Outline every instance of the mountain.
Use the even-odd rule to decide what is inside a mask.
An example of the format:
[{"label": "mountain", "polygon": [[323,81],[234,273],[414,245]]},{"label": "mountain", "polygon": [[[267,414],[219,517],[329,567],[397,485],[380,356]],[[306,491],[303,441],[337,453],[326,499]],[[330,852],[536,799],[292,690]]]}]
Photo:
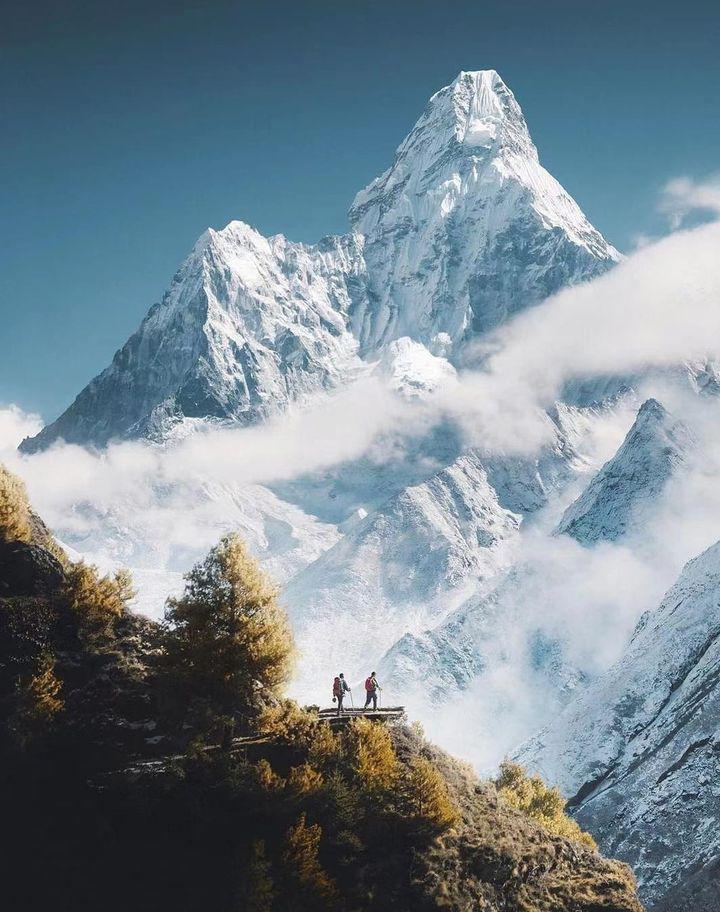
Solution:
[{"label": "mountain", "polygon": [[625,534],[632,525],[641,522],[644,513],[652,506],[670,478],[683,463],[692,444],[692,438],[685,424],[672,417],[656,399],[649,399],[642,404],[633,425],[619,450],[600,470],[582,494],[567,508],[556,530],[558,534],[568,534],[583,544],[591,544],[600,540],[613,541]]},{"label": "mountain", "polygon": [[174,278],[162,301],[156,304],[107,369],[94,379],[60,418],[21,446],[27,453],[45,447],[58,438],[74,443],[102,445],[115,438],[144,436],[161,439],[181,419],[228,420],[244,424],[263,418],[312,393],[344,383],[359,365],[356,355],[357,344],[345,327],[351,295],[363,282],[362,238],[332,238],[312,248],[290,242],[280,235],[267,239],[246,224],[234,221],[221,231],[206,230]]},{"label": "mountain", "polygon": [[642,617],[622,658],[575,699],[557,719],[520,751],[521,760],[571,796],[570,806],[575,817],[595,835],[602,847],[629,862],[638,876],[643,897],[652,910],[714,912],[717,908],[717,859],[720,852],[720,795],[717,788],[720,760],[720,541],[688,563],[659,606]]},{"label": "mountain", "polygon": [[[507,562],[521,517],[502,507],[478,456],[469,452],[426,481],[407,488],[350,528],[341,540],[288,582],[285,595],[304,657],[303,676],[297,687],[307,694],[324,670],[340,662],[349,674],[360,676],[364,667],[408,629],[420,630],[429,619],[446,612],[454,600],[462,599],[465,585],[475,586],[494,575]],[[362,637],[353,632],[361,628],[369,634]]]},{"label": "mountain", "polygon": [[[278,649],[290,651],[290,639],[257,635],[283,613],[248,593],[267,592],[254,566],[217,563],[184,603],[193,606],[191,636],[137,617],[126,609],[123,579],[100,578],[91,568],[71,562],[30,510],[17,481],[0,514],[0,795],[7,838],[3,854],[3,898],[8,909],[84,912],[97,909],[99,895],[106,912],[201,912],[206,909],[378,912],[389,904],[399,912],[437,909],[548,912],[642,912],[632,874],[625,864],[603,858],[544,786],[542,810],[517,801],[530,784],[521,774],[486,782],[427,740],[398,713],[342,720],[279,698]],[[192,662],[176,652],[178,643],[200,643]],[[234,634],[216,620],[232,613]]]},{"label": "mountain", "polygon": [[114,439],[145,437],[162,440],[179,424],[193,424],[197,419],[245,424],[261,420],[295,402],[350,381],[364,365],[358,356],[372,360],[385,345],[404,336],[429,348],[433,355],[463,360],[457,344],[484,332],[565,285],[590,279],[616,262],[619,255],[588,222],[572,199],[542,167],[515,97],[494,71],[461,73],[453,83],[433,96],[420,120],[398,150],[392,167],[357,196],[350,211],[351,233],[312,245],[296,244],[279,235],[267,238],[237,220],[220,231],[206,230],[162,297],[113,360],[58,419],[21,445],[29,453],[59,440],[101,446]]},{"label": "mountain", "polygon": [[392,166],[356,196],[349,215],[353,231],[365,237],[364,251],[368,280],[368,295],[352,309],[352,327],[364,350],[371,350],[403,334],[431,346],[456,343],[497,326],[510,316],[570,284],[589,279],[617,261],[619,255],[590,224],[570,196],[540,164],[520,107],[513,94],[495,71],[461,72],[453,83],[436,93],[408,136],[398,148]]}]

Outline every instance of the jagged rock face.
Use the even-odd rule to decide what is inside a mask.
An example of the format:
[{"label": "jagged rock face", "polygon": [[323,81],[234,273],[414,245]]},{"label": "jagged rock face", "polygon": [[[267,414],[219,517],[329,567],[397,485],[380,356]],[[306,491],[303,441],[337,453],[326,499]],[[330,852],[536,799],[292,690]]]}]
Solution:
[{"label": "jagged rock face", "polygon": [[141,325],[103,373],[89,384],[60,418],[22,446],[27,451],[40,449],[59,437],[71,442],[102,445],[114,438],[141,436],[162,438],[181,418],[228,420],[244,424],[260,419],[307,395],[345,382],[357,367],[356,343],[344,326],[354,286],[362,281],[361,239],[336,237],[313,247],[290,243],[282,235],[267,239],[242,222],[232,222],[222,231],[207,230],[175,277],[163,300],[153,307]]},{"label": "jagged rock face", "polygon": [[[452,601],[452,592],[461,592],[463,584],[490,576],[507,560],[507,550],[517,535],[520,517],[501,506],[478,457],[469,453],[423,483],[406,489],[348,531],[344,538],[291,580],[284,593],[304,655],[303,672],[311,681],[325,669],[341,661],[347,675],[362,674],[362,662],[369,661],[409,628],[422,629],[422,624]],[[362,625],[373,630],[373,638],[352,636],[353,625]],[[318,642],[317,636],[326,620],[327,642]],[[303,638],[305,630],[314,642],[305,644]]]},{"label": "jagged rock face", "polygon": [[495,327],[509,317],[567,285],[595,276],[619,259],[619,255],[590,224],[566,191],[542,168],[517,101],[495,71],[462,72],[454,82],[434,95],[410,134],[398,148],[392,167],[356,196],[349,215],[353,229],[364,236],[369,294],[353,310],[353,328],[364,349],[371,349],[402,335],[431,345],[441,333],[454,342]]},{"label": "jagged rock face", "polygon": [[[642,618],[622,659],[571,703],[557,721],[522,748],[520,759],[563,790],[577,819],[596,836],[602,848],[629,862],[639,877],[641,893],[651,908],[684,908],[684,893],[706,894],[716,877],[713,865],[720,849],[717,821],[720,814],[720,736],[720,542],[689,563],[657,609]],[[672,895],[677,905],[666,905]]]},{"label": "jagged rock face", "polygon": [[582,544],[591,544],[600,540],[613,541],[625,534],[631,526],[641,521],[644,512],[652,506],[670,478],[682,464],[692,443],[691,436],[683,423],[673,418],[657,400],[650,399],[643,404],[631,429],[616,455],[603,466],[580,497],[569,506],[558,525],[556,533],[570,535]]},{"label": "jagged rock face", "polygon": [[245,423],[257,421],[311,394],[347,382],[362,365],[356,351],[371,358],[386,344],[403,336],[428,346],[433,355],[449,356],[457,341],[482,333],[567,284],[587,280],[612,265],[619,255],[586,220],[573,200],[540,165],[517,101],[494,71],[464,73],[431,99],[425,112],[399,149],[393,167],[357,196],[349,215],[354,234],[327,238],[314,246],[293,243],[281,236],[266,238],[239,221],[203,234],[166,293],[106,369],[86,387],[62,416],[21,447],[26,451],[38,450],[61,438],[75,443],[102,445],[115,438],[137,436],[164,439],[179,422],[204,419]]}]

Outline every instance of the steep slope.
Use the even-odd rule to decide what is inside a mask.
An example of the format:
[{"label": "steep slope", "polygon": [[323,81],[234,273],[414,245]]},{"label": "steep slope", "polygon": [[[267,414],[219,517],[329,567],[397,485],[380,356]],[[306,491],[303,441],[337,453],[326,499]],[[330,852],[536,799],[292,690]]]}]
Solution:
[{"label": "steep slope", "polygon": [[22,449],[31,452],[61,438],[69,442],[103,445],[114,438],[141,436],[161,438],[182,418],[231,420],[245,425],[285,408],[292,401],[347,380],[357,366],[355,342],[344,326],[354,288],[362,286],[362,239],[333,237],[315,247],[293,244],[280,235],[267,239],[246,224],[234,221],[221,231],[206,230],[179,271],[160,303],[155,305],[132,337],[115,356],[111,365],[85,388],[66,412],[34,438],[23,442]]},{"label": "steep slope", "polygon": [[521,750],[520,759],[573,797],[570,804],[577,819],[594,834],[605,851],[612,851],[633,865],[649,908],[715,910],[717,895],[717,858],[720,851],[720,795],[716,786],[720,771],[720,542],[689,563],[657,609],[642,618],[622,659],[569,705],[562,715]]},{"label": "steep slope", "polygon": [[[468,453],[422,484],[409,487],[349,530],[345,537],[289,582],[285,595],[303,652],[303,679],[298,688],[315,687],[325,671],[341,662],[347,673],[361,675],[365,663],[373,661],[407,630],[421,630],[430,618],[447,611],[462,595],[464,586],[490,577],[506,563],[519,526],[519,517],[501,506],[477,455]],[[372,631],[372,636],[357,636],[360,627]]]},{"label": "steep slope", "polygon": [[[208,693],[207,679],[193,663],[182,663],[181,679],[172,676],[173,631],[133,616],[122,605],[121,586],[55,557],[48,548],[57,548],[39,522],[22,534],[32,541],[11,539],[8,509],[0,511],[0,793],[5,831],[11,835],[3,852],[3,897],[9,909],[97,910],[99,895],[107,912],[131,909],[147,912],[292,908],[296,912],[381,912],[390,905],[399,912],[481,908],[489,912],[642,912],[631,872],[625,865],[599,856],[561,813],[545,820],[531,809],[518,809],[497,783],[482,781],[402,721],[388,728],[379,720],[361,719],[336,731],[316,713],[257,689],[257,705],[236,693],[236,708]],[[228,653],[226,633],[216,627],[204,645],[211,667],[221,666],[216,680],[243,673],[251,651]],[[242,587],[226,578],[215,581],[225,605]],[[241,709],[242,736],[232,737],[227,713]],[[189,709],[195,700],[205,708],[200,716]],[[12,510],[28,511],[22,498]],[[203,621],[193,631],[204,637]]]},{"label": "steep slope", "polygon": [[669,479],[683,462],[692,443],[691,435],[685,425],[671,416],[657,400],[649,399],[641,406],[634,424],[615,456],[603,466],[580,497],[567,508],[556,530],[557,534],[568,534],[583,544],[591,544],[600,540],[613,541],[624,535],[633,524],[637,525],[661,492]]},{"label": "steep slope", "polygon": [[590,224],[566,191],[541,166],[517,100],[495,71],[461,72],[454,82],[434,95],[410,134],[398,148],[392,167],[357,195],[349,214],[353,230],[365,237],[364,253],[368,274],[369,295],[353,307],[353,327],[364,351],[403,335],[431,345],[453,343],[496,326],[514,314],[567,285],[593,277],[618,260],[619,255]]},{"label": "steep slope", "polygon": [[355,350],[372,357],[387,343],[404,336],[427,345],[433,355],[461,357],[452,344],[489,329],[567,284],[586,280],[613,265],[619,255],[588,222],[575,203],[540,165],[517,101],[494,70],[460,74],[454,82],[433,96],[419,122],[398,150],[393,167],[357,196],[350,212],[353,235],[327,238],[315,246],[292,243],[280,235],[266,239],[243,222],[232,222],[221,231],[207,230],[175,277],[169,289],[102,374],[93,380],[59,418],[21,446],[28,453],[60,440],[101,446],[115,438],[142,436],[161,439],[182,419],[207,419],[245,423],[257,421],[307,395],[348,381],[359,366]]}]

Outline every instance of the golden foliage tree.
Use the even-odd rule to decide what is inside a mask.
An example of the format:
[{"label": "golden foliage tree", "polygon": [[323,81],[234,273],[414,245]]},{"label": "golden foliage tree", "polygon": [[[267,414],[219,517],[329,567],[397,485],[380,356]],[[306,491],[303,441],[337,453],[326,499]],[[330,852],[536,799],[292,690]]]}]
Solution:
[{"label": "golden foliage tree", "polygon": [[291,880],[305,895],[311,905],[322,907],[332,908],[338,897],[337,889],[333,881],[322,867],[319,858],[319,849],[322,836],[322,829],[318,824],[308,825],[305,814],[302,814],[297,822],[286,834],[283,853],[283,861]]},{"label": "golden foliage tree", "polygon": [[28,499],[24,483],[0,462],[0,541],[17,541],[30,542],[32,535],[30,513]]},{"label": "golden foliage tree", "polygon": [[19,679],[17,709],[13,714],[10,726],[21,743],[25,745],[39,735],[47,731],[49,726],[64,708],[64,702],[62,698],[62,684],[55,673],[55,657],[50,653],[43,653],[38,659],[34,672],[27,677]]},{"label": "golden foliage tree", "polygon": [[404,792],[410,814],[434,833],[440,833],[456,824],[459,819],[459,811],[451,796],[446,782],[439,770],[426,758],[419,756],[412,758],[407,773]]},{"label": "golden foliage tree", "polygon": [[102,634],[107,633],[116,619],[121,616],[126,605],[134,596],[131,576],[128,570],[119,570],[114,575],[101,576],[96,567],[81,560],[68,566],[66,577],[66,593],[69,606],[79,616],[82,633],[91,639]]},{"label": "golden foliage tree", "polygon": [[295,745],[297,747],[309,748],[314,742],[321,727],[330,728],[324,723],[320,723],[316,715],[300,707],[295,701],[286,699],[264,709],[258,718],[255,724],[256,731],[270,736],[279,743]]},{"label": "golden foliage tree", "polygon": [[597,845],[591,835],[583,831],[575,821],[565,813],[566,803],[558,789],[547,786],[539,776],[528,776],[522,765],[509,761],[504,761],[500,767],[500,776],[494,781],[499,793],[506,802],[538,821],[548,831],[585,844],[595,849]]},{"label": "golden foliage tree", "polygon": [[40,721],[47,722],[52,720],[63,708],[64,704],[61,697],[62,685],[55,673],[55,658],[49,653],[45,653],[39,659],[37,669],[28,682],[26,687],[27,705],[28,714]]},{"label": "golden foliage tree", "polygon": [[374,723],[367,719],[360,718],[352,721],[348,727],[347,734],[349,758],[351,767],[368,792],[380,792],[390,790],[396,784],[401,768],[394,750],[390,734],[384,725]]},{"label": "golden foliage tree", "polygon": [[303,763],[298,766],[292,767],[287,778],[287,788],[295,797],[300,798],[319,793],[325,783],[322,774],[318,771],[309,763]]},{"label": "golden foliage tree", "polygon": [[242,540],[235,534],[222,539],[203,561],[194,567],[186,577],[186,589],[181,598],[168,600],[166,616],[168,626],[167,647],[167,668],[177,681],[185,681],[192,693],[203,695],[216,712],[244,711],[255,705],[257,695],[278,695],[291,674],[294,650],[287,616],[278,603],[278,590],[264,574]]}]

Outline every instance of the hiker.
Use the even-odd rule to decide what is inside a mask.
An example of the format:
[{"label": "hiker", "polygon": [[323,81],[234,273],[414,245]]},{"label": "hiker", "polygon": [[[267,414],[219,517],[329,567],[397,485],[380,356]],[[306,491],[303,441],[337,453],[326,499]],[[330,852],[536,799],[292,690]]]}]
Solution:
[{"label": "hiker", "polygon": [[367,709],[370,703],[373,702],[373,710],[377,711],[377,692],[381,689],[377,680],[375,671],[372,671],[370,677],[367,678],[365,682],[366,698],[364,709]]},{"label": "hiker", "polygon": [[339,676],[335,677],[333,684],[333,702],[337,701],[338,705],[338,715],[342,714],[342,708],[344,697],[346,692],[350,692],[351,688],[347,684],[344,678],[344,674],[340,672]]}]

